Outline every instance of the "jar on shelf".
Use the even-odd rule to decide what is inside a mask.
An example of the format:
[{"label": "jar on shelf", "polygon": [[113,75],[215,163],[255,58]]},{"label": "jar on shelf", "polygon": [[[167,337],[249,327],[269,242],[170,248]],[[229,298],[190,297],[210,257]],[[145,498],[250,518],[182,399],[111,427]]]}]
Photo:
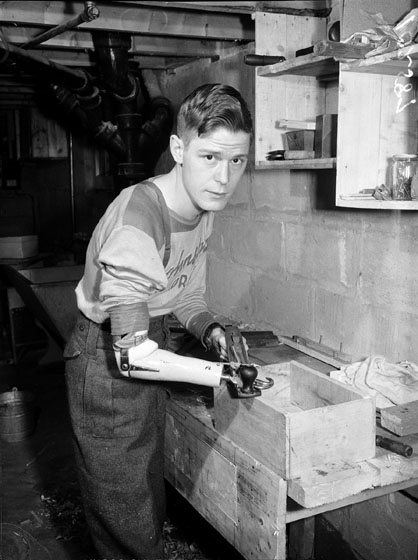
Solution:
[{"label": "jar on shelf", "polygon": [[[391,191],[393,200],[411,200],[411,183],[418,170],[418,155],[414,154],[398,154],[392,156],[392,160],[390,168]],[[414,190],[413,194],[415,200],[418,200],[418,193]],[[414,185],[415,187],[416,181],[415,180]]]}]

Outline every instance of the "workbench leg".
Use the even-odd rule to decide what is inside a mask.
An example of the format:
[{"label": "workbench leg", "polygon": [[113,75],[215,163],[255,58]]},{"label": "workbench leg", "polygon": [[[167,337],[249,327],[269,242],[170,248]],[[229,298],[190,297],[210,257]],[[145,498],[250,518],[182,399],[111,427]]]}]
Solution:
[{"label": "workbench leg", "polygon": [[288,560],[310,560],[314,558],[315,528],[315,517],[313,516],[290,523],[288,529]]}]

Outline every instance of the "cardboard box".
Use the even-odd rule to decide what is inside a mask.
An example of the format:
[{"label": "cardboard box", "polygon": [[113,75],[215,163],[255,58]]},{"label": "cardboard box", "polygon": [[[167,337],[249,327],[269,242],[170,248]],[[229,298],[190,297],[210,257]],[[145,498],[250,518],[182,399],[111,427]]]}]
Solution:
[{"label": "cardboard box", "polygon": [[329,463],[344,461],[355,462],[375,457],[375,402],[372,397],[364,396],[356,390],[296,361],[259,367],[259,378],[272,377],[275,386],[262,392],[262,396],[251,399],[231,399],[227,385],[215,390],[213,415],[216,430],[285,479],[290,480],[311,472],[312,468]]},{"label": "cardboard box", "polygon": [[38,235],[25,235],[27,236],[0,237],[0,258],[19,259],[31,257],[38,254]]}]

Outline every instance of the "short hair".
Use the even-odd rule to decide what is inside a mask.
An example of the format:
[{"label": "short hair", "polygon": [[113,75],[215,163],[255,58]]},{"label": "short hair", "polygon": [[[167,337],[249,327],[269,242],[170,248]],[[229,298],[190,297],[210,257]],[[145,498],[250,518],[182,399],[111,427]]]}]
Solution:
[{"label": "short hair", "polygon": [[202,85],[197,88],[186,97],[180,107],[177,118],[177,134],[188,144],[188,133],[195,131],[199,136],[209,133],[217,128],[222,127],[234,132],[243,131],[253,136],[253,126],[251,114],[246,102],[238,91],[230,86],[216,83]]}]

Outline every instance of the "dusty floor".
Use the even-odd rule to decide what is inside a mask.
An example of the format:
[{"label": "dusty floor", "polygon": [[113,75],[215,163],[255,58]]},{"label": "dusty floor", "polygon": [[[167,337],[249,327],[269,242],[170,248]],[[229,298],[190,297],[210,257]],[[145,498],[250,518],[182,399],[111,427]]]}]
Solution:
[{"label": "dusty floor", "polygon": [[[8,391],[15,386],[20,390],[28,390],[35,394],[38,416],[34,433],[23,441],[12,443],[1,441],[0,560],[89,560],[97,557],[92,549],[84,522],[72,452],[69,421],[67,413],[62,364],[57,363],[40,366],[35,363],[12,365],[0,361],[0,392]],[[243,560],[241,556],[224,540],[172,489],[168,488],[167,522],[165,526],[166,560]]]}]

